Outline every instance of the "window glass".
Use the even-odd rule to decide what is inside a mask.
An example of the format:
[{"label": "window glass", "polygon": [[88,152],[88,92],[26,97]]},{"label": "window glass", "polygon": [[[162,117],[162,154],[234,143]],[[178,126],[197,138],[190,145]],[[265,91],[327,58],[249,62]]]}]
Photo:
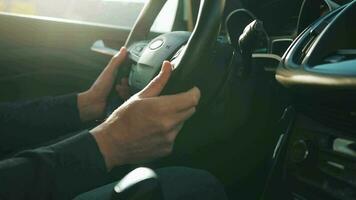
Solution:
[{"label": "window glass", "polygon": [[[148,0],[0,0],[0,12],[48,17],[65,19],[86,22],[97,23],[131,28],[134,24],[140,12],[144,5]],[[171,32],[175,17],[178,5],[178,0],[168,0],[164,8],[155,22],[152,28],[153,31],[162,32]]]}]

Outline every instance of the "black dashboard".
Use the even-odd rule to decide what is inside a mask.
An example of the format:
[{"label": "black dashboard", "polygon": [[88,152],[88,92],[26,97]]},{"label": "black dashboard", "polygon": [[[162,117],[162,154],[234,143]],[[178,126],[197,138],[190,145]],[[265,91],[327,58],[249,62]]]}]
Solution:
[{"label": "black dashboard", "polygon": [[257,8],[251,12],[239,11],[238,14],[230,15],[225,23],[230,41],[235,47],[243,28],[252,20],[256,18],[263,21],[267,33],[269,45],[261,45],[252,56],[256,65],[261,66],[260,62],[264,65],[264,69],[274,74],[281,89],[281,96],[286,95],[288,99],[287,107],[279,123],[277,131],[281,134],[273,156],[272,168],[262,199],[267,200],[281,199],[286,200],[356,200],[356,52],[356,0],[305,0],[303,1],[290,1],[294,9],[285,9],[289,11],[282,20],[280,13],[272,13],[268,10],[259,12]]},{"label": "black dashboard", "polygon": [[297,30],[298,34],[300,33],[319,18],[324,16],[330,12],[338,8],[339,7],[351,2],[351,0],[317,0],[309,1],[311,0],[307,0],[302,3],[300,10],[298,19]]},{"label": "black dashboard", "polygon": [[279,125],[281,135],[274,153],[273,169],[271,173],[265,190],[264,199],[323,200],[349,200],[356,199],[356,65],[356,1],[348,1],[308,0],[303,2],[297,26],[298,35],[285,53],[276,72],[276,78],[288,93],[291,99],[290,105],[285,111]]},{"label": "black dashboard", "polygon": [[315,21],[300,33],[286,52],[281,63],[277,70],[276,77],[279,82],[285,86],[290,88],[295,87],[307,89],[311,88],[315,89],[319,88],[330,89],[350,89],[356,87],[356,68],[354,68],[356,56],[356,29],[354,21],[356,17],[356,13],[354,9],[354,2],[341,6],[334,9]]}]

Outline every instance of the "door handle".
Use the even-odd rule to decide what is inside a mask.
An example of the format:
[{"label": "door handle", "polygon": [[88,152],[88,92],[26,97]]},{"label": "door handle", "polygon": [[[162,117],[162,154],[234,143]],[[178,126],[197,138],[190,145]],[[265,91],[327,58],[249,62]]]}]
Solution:
[{"label": "door handle", "polygon": [[119,50],[111,48],[105,45],[105,44],[103,40],[99,40],[95,42],[94,43],[91,47],[91,50],[97,53],[98,53],[106,55],[112,56],[116,55],[119,51]]}]

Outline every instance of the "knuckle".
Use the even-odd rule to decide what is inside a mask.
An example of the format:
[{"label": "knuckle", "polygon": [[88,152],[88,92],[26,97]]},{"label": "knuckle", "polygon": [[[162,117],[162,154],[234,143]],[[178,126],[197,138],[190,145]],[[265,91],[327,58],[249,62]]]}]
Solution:
[{"label": "knuckle", "polygon": [[133,107],[137,108],[141,107],[142,104],[142,100],[138,98],[133,98],[132,100],[131,98],[129,105],[130,103],[130,107]]},{"label": "knuckle", "polygon": [[141,104],[145,101],[143,99],[139,98],[133,98],[132,101],[136,104]]},{"label": "knuckle", "polygon": [[172,145],[174,143],[175,139],[175,135],[173,134],[167,134],[166,139],[168,143],[168,144]]},{"label": "knuckle", "polygon": [[110,63],[111,64],[118,64],[120,62],[121,58],[119,54],[117,54],[111,58]]},{"label": "knuckle", "polygon": [[191,96],[192,104],[195,106],[198,104],[199,100],[198,96],[196,95],[193,95]]},{"label": "knuckle", "polygon": [[139,99],[132,99],[130,103],[131,106],[136,106],[140,104]]},{"label": "knuckle", "polygon": [[171,145],[168,147],[167,148],[166,150],[167,154],[171,154],[173,151],[173,145]]},{"label": "knuckle", "polygon": [[173,152],[173,145],[171,145],[169,146],[164,148],[162,152],[164,156],[169,155]]},{"label": "knuckle", "polygon": [[144,98],[144,90],[143,90],[139,92],[132,97],[142,99]]},{"label": "knuckle", "polygon": [[161,131],[164,133],[166,133],[172,129],[172,123],[168,120],[164,120],[158,119],[158,120],[160,124]]},{"label": "knuckle", "polygon": [[162,121],[161,123],[161,127],[164,132],[165,130],[165,132],[170,130],[172,126],[170,122],[166,120],[167,121]]},{"label": "knuckle", "polygon": [[193,115],[196,111],[196,107],[193,107],[192,109],[192,113]]},{"label": "knuckle", "polygon": [[163,136],[164,140],[164,141],[166,144],[170,144],[172,139],[171,140],[171,135],[167,132],[165,132]]},{"label": "knuckle", "polygon": [[157,115],[165,113],[166,108],[163,106],[155,106],[155,110],[157,114]]}]

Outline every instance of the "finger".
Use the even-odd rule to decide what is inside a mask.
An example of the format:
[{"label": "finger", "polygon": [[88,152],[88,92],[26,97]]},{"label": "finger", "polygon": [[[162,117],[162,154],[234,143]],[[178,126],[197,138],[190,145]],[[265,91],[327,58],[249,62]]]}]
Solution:
[{"label": "finger", "polygon": [[179,133],[182,129],[183,128],[183,124],[180,124],[178,125],[173,129],[167,133],[165,133],[167,136],[168,142],[172,145],[170,145],[173,149],[173,145]]},{"label": "finger", "polygon": [[116,68],[118,68],[125,60],[127,56],[127,51],[126,47],[122,47],[118,53],[112,57],[112,58],[109,64],[109,67]]},{"label": "finger", "polygon": [[129,82],[128,78],[125,78],[121,79],[121,85],[129,87]]},{"label": "finger", "polygon": [[170,62],[166,61],[165,61],[162,66],[160,73],[138,94],[139,96],[147,98],[152,97],[159,96],[162,91],[167,83],[171,75],[172,71],[172,66]]},{"label": "finger", "polygon": [[125,100],[127,100],[130,96],[130,90],[128,86],[127,86],[118,85],[115,87],[116,91],[121,98]]},{"label": "finger", "polygon": [[121,91],[119,92],[125,91],[129,91],[130,89],[129,85],[128,78],[124,78],[122,79],[121,79],[120,83],[115,86],[116,91],[118,92]]},{"label": "finger", "polygon": [[160,131],[163,131],[164,133],[169,132],[177,128],[179,128],[181,129],[182,124],[191,117],[193,116],[196,111],[196,108],[194,107],[187,110],[177,113],[171,113],[170,115],[166,116],[161,119],[162,126]]},{"label": "finger", "polygon": [[175,122],[173,126],[176,127],[183,123],[194,115],[196,111],[196,107],[193,107],[187,110],[176,113],[173,115],[173,119]]},{"label": "finger", "polygon": [[93,87],[99,91],[103,90],[111,90],[112,86],[113,83],[116,77],[117,69],[120,64],[125,60],[127,53],[126,49],[127,48],[123,47],[118,54],[114,56],[108,65],[103,71],[93,85]]},{"label": "finger", "polygon": [[178,112],[183,111],[189,109],[198,105],[200,100],[201,95],[200,90],[196,87],[195,87],[190,90],[186,92],[174,95],[164,96],[159,97],[161,105],[161,108],[163,108],[163,111],[170,112]]},{"label": "finger", "polygon": [[127,86],[121,85],[117,85],[115,86],[116,90],[121,92],[122,91],[129,91],[130,88]]}]

